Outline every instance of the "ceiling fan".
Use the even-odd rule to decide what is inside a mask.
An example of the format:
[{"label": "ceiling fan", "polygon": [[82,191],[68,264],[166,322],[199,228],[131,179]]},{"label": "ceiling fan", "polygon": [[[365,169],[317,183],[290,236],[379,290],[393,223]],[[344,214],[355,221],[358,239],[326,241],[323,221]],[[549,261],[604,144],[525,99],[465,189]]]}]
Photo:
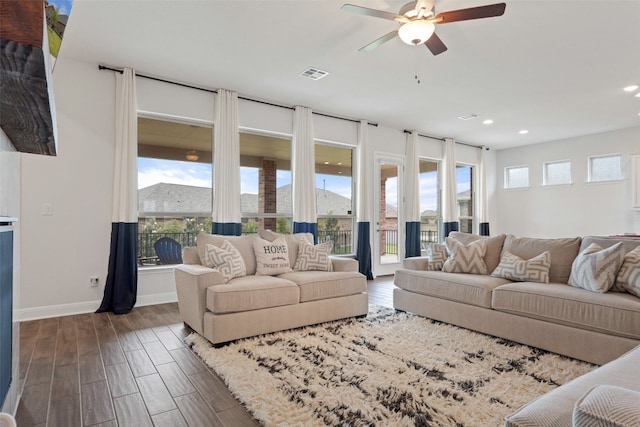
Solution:
[{"label": "ceiling fan", "polygon": [[504,14],[506,3],[500,3],[443,12],[434,14],[434,0],[417,0],[404,5],[397,14],[350,4],[344,4],[341,9],[345,11],[395,21],[401,24],[399,28],[377,39],[363,47],[358,51],[371,51],[386,42],[398,36],[407,44],[413,45],[424,44],[434,56],[442,53],[448,49],[435,33],[435,25],[468,20],[500,16]]}]

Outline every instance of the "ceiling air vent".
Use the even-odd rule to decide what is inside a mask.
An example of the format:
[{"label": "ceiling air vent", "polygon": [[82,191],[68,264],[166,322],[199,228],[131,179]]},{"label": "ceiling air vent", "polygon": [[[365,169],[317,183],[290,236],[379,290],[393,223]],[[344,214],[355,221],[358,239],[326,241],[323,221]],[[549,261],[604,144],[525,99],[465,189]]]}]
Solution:
[{"label": "ceiling air vent", "polygon": [[304,71],[300,74],[301,76],[309,78],[313,80],[318,80],[328,75],[329,73],[325,71],[316,68],[310,67]]},{"label": "ceiling air vent", "polygon": [[459,116],[459,119],[464,120],[470,120],[474,119],[478,117],[478,114],[472,113],[471,114],[463,115],[464,116]]}]

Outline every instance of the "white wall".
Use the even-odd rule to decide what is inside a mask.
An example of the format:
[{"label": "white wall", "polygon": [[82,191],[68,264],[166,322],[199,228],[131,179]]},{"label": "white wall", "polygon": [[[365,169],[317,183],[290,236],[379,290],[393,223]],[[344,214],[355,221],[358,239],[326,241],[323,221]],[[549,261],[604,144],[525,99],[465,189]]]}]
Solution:
[{"label": "white wall", "polygon": [[[97,65],[60,57],[57,62],[53,80],[56,99],[59,144],[57,157],[24,156],[22,171],[23,276],[22,285],[21,318],[25,319],[93,311],[98,307],[103,295],[109,252],[114,127],[115,83],[114,71],[99,71]],[[214,122],[215,94],[139,78],[136,82],[139,111],[156,115],[175,116],[205,123]],[[294,110],[244,100],[239,101],[239,121],[241,128],[291,136]],[[140,269],[138,284],[138,305],[176,300],[175,285],[171,267]],[[353,146],[357,144],[357,123],[316,115],[314,119],[315,136],[319,139]],[[405,152],[406,134],[401,130],[380,126],[368,126],[370,150],[403,156]],[[441,144],[426,139],[420,143],[419,152],[433,158],[441,158]],[[460,161],[476,164],[478,150],[466,147],[460,150]],[[90,287],[89,276],[98,275],[101,281],[97,288]],[[372,174],[367,191],[372,204],[374,187]],[[43,215],[43,204],[52,204],[53,215]]]},{"label": "white wall", "polygon": [[[495,209],[490,208],[497,216],[492,225],[492,232],[511,233],[519,236],[540,237],[550,237],[617,234],[627,232],[640,233],[640,213],[631,211],[631,179],[630,154],[640,154],[640,127],[504,150],[497,151]],[[621,153],[623,180],[606,183],[587,183],[588,156]],[[571,160],[573,184],[566,186],[542,187],[543,163],[556,160]],[[528,164],[530,188],[504,190],[504,167]]]}]

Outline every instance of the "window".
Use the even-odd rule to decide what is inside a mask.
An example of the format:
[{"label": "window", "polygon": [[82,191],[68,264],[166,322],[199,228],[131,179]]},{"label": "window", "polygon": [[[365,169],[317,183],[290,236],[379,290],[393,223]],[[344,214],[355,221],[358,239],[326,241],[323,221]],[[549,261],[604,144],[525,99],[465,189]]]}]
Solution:
[{"label": "window", "polygon": [[154,248],[155,242],[162,237],[168,237],[177,241],[182,247],[194,245],[196,234],[200,231],[211,232],[212,192],[212,169],[211,165],[212,147],[212,129],[208,126],[181,121],[172,121],[143,117],[138,117],[138,205],[139,219],[138,244],[139,250],[138,257],[140,266],[161,264]]},{"label": "window", "polygon": [[316,205],[318,217],[318,242],[333,241],[333,254],[354,254],[354,232],[355,218],[353,214],[353,178],[352,167],[353,151],[352,147],[347,147],[316,142],[314,150],[315,161]]},{"label": "window", "polygon": [[515,188],[524,188],[529,186],[529,170],[528,166],[514,166],[505,168],[504,184],[504,188],[510,189]]},{"label": "window", "polygon": [[457,195],[458,215],[460,227],[459,228],[461,232],[469,233],[473,233],[474,198],[474,170],[473,166],[465,165],[457,165],[456,168]]},{"label": "window", "polygon": [[439,163],[435,161],[421,159],[419,162],[419,182],[420,204],[420,236],[421,244],[432,242],[439,242],[439,231],[441,222],[440,213],[440,202],[439,179],[438,171],[439,167]]},{"label": "window", "polygon": [[546,186],[561,185],[572,184],[571,175],[571,162],[567,160],[568,161],[557,161],[544,163],[543,168],[543,184]]},{"label": "window", "polygon": [[291,165],[291,140],[262,134],[240,133],[240,158],[241,190],[242,234],[249,234],[256,233],[260,230],[267,229],[282,233],[290,233],[292,229]]},{"label": "window", "polygon": [[621,164],[621,159],[619,154],[610,154],[612,155],[593,156],[589,158],[589,182],[601,182],[618,180],[622,179]]}]

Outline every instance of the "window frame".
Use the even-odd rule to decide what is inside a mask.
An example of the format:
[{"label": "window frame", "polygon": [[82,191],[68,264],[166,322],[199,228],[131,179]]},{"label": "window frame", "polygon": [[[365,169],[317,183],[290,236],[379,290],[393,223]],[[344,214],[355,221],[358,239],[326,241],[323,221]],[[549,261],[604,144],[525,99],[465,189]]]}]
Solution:
[{"label": "window frame", "polygon": [[[512,189],[526,189],[530,188],[530,170],[529,165],[520,165],[508,166],[504,168],[504,178],[503,189],[511,190]],[[526,169],[527,173],[527,181],[526,185],[520,186],[514,186],[510,185],[509,172],[518,169]]]},{"label": "window frame", "polygon": [[[605,183],[618,182],[623,180],[622,167],[622,157],[620,153],[612,153],[608,154],[588,156],[588,162],[587,167],[588,173],[587,183]],[[603,159],[607,158],[618,158],[619,174],[618,178],[607,179],[603,179],[595,180],[593,174],[593,161],[599,159]]]},{"label": "window frame", "polygon": [[463,232],[474,233],[476,229],[477,220],[475,215],[477,210],[476,189],[476,181],[477,165],[458,162],[456,164],[456,171],[459,167],[470,168],[469,199],[469,203],[470,215],[461,215],[460,199],[458,198],[458,194],[456,191],[456,204],[458,211],[458,220],[460,231],[463,231],[462,222],[465,221],[471,221],[469,229]]},{"label": "window frame", "polygon": [[[572,164],[571,160],[557,160],[555,161],[543,162],[543,186],[547,187],[573,185],[572,167],[571,169]],[[569,182],[549,183],[548,174],[548,165],[557,165],[560,164],[568,164]]]}]

